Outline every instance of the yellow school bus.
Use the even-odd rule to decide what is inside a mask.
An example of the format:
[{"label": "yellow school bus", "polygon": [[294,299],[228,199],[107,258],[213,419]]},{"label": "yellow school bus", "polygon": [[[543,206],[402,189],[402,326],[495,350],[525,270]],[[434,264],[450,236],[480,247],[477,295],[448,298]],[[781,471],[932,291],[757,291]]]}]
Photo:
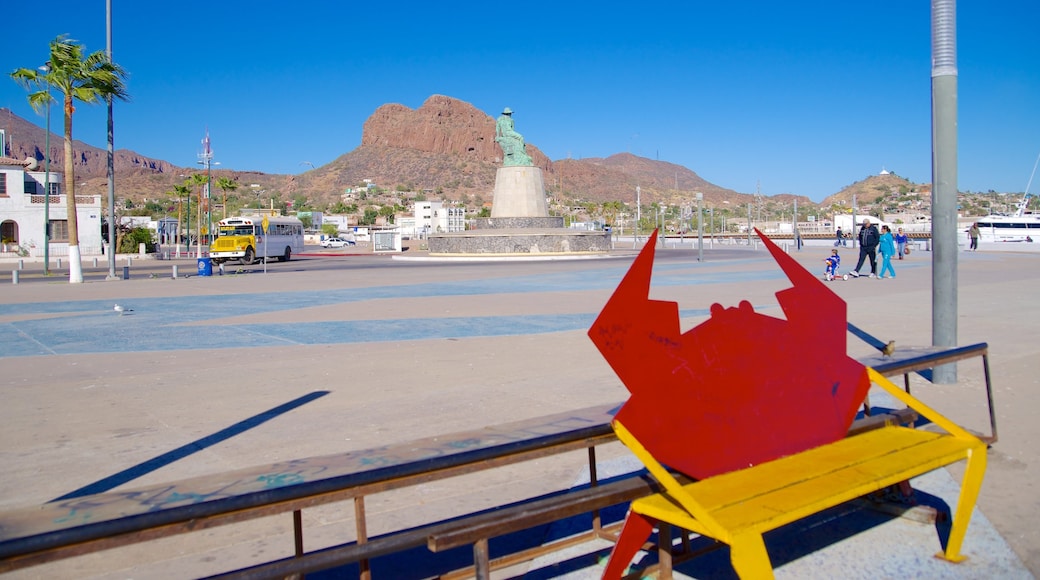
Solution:
[{"label": "yellow school bus", "polygon": [[231,217],[220,220],[218,227],[218,236],[210,246],[210,258],[216,265],[231,260],[240,260],[242,264],[251,264],[274,256],[281,261],[289,261],[294,253],[302,252],[304,246],[302,221],[294,217],[266,216],[267,228],[265,235],[264,228],[264,216],[249,216]]}]

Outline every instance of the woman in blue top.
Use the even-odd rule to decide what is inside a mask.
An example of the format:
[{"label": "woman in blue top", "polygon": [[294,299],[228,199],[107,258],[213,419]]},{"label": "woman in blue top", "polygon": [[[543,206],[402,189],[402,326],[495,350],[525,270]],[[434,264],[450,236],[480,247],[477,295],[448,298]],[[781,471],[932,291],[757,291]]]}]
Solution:
[{"label": "woman in blue top", "polygon": [[881,279],[885,278],[886,271],[890,273],[891,279],[896,277],[891,261],[896,252],[893,236],[888,225],[883,225],[879,243],[879,250],[882,257],[882,266],[878,277]]},{"label": "woman in blue top", "polygon": [[896,244],[898,260],[902,260],[905,253],[906,246],[908,241],[908,236],[904,234],[902,228],[898,228],[897,232],[894,236],[894,240]]}]

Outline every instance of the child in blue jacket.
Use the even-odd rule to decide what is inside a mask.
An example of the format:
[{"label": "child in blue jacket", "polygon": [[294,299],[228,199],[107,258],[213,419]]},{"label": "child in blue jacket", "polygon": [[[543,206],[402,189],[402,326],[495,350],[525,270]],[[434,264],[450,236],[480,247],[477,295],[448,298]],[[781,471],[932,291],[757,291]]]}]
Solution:
[{"label": "child in blue jacket", "polygon": [[837,274],[837,269],[840,264],[840,257],[837,249],[832,249],[829,257],[824,260],[825,264],[825,279],[829,281],[834,279]]}]

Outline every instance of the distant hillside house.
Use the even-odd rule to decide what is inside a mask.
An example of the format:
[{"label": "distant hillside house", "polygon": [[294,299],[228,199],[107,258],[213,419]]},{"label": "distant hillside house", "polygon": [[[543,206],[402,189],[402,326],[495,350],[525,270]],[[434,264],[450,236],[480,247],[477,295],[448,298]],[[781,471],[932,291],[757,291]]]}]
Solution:
[{"label": "distant hillside house", "polygon": [[[51,257],[68,256],[68,217],[66,196],[61,193],[62,173],[38,171],[36,160],[21,161],[5,157],[0,158],[0,251],[28,257],[44,257],[44,239],[45,203],[48,199],[44,193],[45,181],[49,185],[50,194],[47,212],[51,233],[48,252]],[[101,220],[102,212],[100,196],[77,195],[78,228],[81,256],[100,255],[102,251]]]}]

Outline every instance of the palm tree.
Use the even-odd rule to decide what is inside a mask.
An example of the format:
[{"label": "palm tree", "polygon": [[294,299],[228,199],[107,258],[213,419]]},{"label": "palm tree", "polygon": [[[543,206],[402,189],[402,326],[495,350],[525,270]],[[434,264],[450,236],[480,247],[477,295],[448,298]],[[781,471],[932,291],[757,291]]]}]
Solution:
[{"label": "palm tree", "polygon": [[239,185],[235,181],[225,177],[222,177],[217,180],[218,187],[222,190],[223,194],[222,206],[223,208],[223,218],[227,218],[227,194],[229,191],[233,191],[237,189]]},{"label": "palm tree", "polygon": [[[190,188],[185,185],[174,185],[172,193],[177,199],[178,214],[177,223],[178,230],[177,232],[178,244],[179,246],[181,236],[185,233],[182,225],[182,198],[190,198],[191,191]],[[188,246],[190,246],[190,238],[185,238]]]},{"label": "palm tree", "polygon": [[28,100],[35,111],[42,112],[53,100],[50,89],[54,89],[63,96],[64,124],[64,191],[67,201],[70,273],[69,283],[83,283],[83,277],[78,234],[78,225],[75,190],[74,159],[72,140],[72,122],[75,100],[90,104],[104,102],[109,98],[129,100],[124,81],[127,74],[122,67],[110,61],[104,51],[97,51],[84,57],[84,47],[62,34],[50,42],[50,58],[44,70],[32,68],[20,68],[11,73],[11,77],[29,91]]}]

